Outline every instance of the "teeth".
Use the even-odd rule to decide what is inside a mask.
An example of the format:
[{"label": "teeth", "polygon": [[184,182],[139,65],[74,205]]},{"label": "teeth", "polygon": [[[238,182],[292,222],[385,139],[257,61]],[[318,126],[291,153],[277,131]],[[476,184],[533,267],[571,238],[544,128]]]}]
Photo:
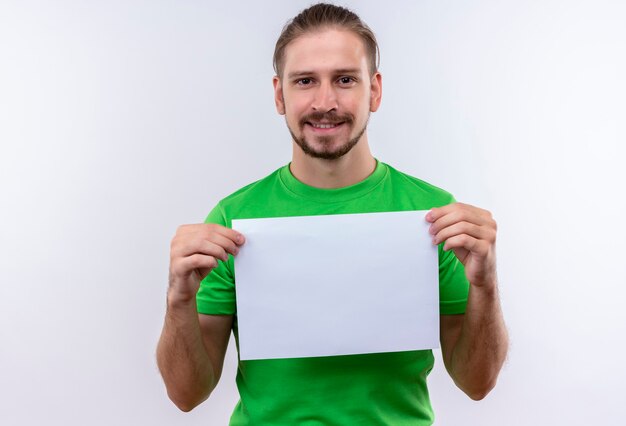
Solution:
[{"label": "teeth", "polygon": [[326,129],[331,128],[337,127],[337,124],[318,124],[312,123],[312,126],[316,128]]}]

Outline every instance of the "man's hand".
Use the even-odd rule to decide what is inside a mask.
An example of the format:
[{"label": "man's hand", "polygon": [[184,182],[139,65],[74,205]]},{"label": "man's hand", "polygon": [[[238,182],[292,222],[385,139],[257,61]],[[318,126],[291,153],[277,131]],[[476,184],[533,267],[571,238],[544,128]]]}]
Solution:
[{"label": "man's hand", "polygon": [[426,215],[426,220],[431,223],[430,230],[435,245],[444,242],[443,250],[452,250],[465,267],[465,273],[471,285],[465,315],[441,315],[441,343],[443,359],[447,369],[457,386],[473,399],[478,400],[484,398],[495,385],[508,349],[508,338],[497,293],[496,257],[495,253],[496,225],[490,212],[470,205],[456,203],[433,209]]},{"label": "man's hand", "polygon": [[201,282],[218,264],[218,260],[228,261],[228,254],[236,255],[245,240],[243,235],[236,231],[226,227],[215,224],[195,224],[191,225],[183,225],[179,227],[171,243],[168,300],[172,303],[182,302],[186,303],[194,299]]},{"label": "man's hand", "polygon": [[189,411],[206,399],[215,387],[220,377],[232,325],[232,315],[198,315],[195,297],[201,282],[218,264],[218,260],[228,261],[228,254],[236,255],[245,240],[239,232],[216,224],[193,224],[179,227],[171,243],[170,266],[167,311],[163,329],[157,350],[157,362],[171,400],[183,411]]},{"label": "man's hand", "polygon": [[438,244],[445,241],[443,250],[452,250],[465,267],[466,276],[473,286],[493,289],[497,283],[496,272],[496,263],[495,246],[497,226],[490,212],[470,205],[459,203],[455,203],[439,208],[433,208],[426,216],[426,220],[431,223],[430,232],[433,237],[433,243]]}]

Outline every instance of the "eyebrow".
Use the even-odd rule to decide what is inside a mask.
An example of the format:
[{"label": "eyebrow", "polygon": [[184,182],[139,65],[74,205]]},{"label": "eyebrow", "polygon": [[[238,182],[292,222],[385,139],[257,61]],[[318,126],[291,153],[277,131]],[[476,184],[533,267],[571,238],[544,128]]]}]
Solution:
[{"label": "eyebrow", "polygon": [[[337,69],[332,71],[335,75],[346,74],[356,74],[360,73],[360,69],[356,68],[344,68],[342,69]],[[291,79],[298,77],[303,77],[317,74],[313,71],[295,71],[288,74],[288,78]]]}]

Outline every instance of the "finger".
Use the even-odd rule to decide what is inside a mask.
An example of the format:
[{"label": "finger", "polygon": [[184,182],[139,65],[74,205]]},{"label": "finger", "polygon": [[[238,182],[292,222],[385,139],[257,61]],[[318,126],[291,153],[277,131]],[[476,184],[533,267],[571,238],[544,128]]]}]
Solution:
[{"label": "finger", "polygon": [[427,221],[432,223],[441,217],[449,213],[455,209],[460,207],[461,203],[453,203],[440,207],[436,207],[431,209],[425,216]]},{"label": "finger", "polygon": [[489,250],[489,244],[485,241],[474,238],[466,234],[461,234],[447,239],[443,247],[443,251],[447,251],[451,249],[464,249],[475,254],[479,256],[486,256]]},{"label": "finger", "polygon": [[433,236],[433,243],[438,244],[456,235],[466,234],[477,239],[492,241],[494,238],[493,233],[488,227],[480,226],[468,222],[462,221],[463,222],[458,222],[442,229]]},{"label": "finger", "polygon": [[233,229],[219,225],[211,224],[206,225],[213,225],[212,230],[221,235],[229,239],[233,242],[238,245],[242,245],[245,241],[245,237],[239,232]]},{"label": "finger", "polygon": [[218,262],[216,258],[212,256],[208,256],[200,254],[195,254],[184,259],[187,267],[191,270],[197,270],[199,274],[201,281],[214,269],[218,266]]},{"label": "finger", "polygon": [[437,234],[441,229],[463,221],[482,226],[486,225],[495,227],[495,222],[492,218],[490,212],[470,206],[464,205],[457,206],[459,207],[447,209],[447,213],[441,216],[438,216],[436,220],[433,221],[428,231],[433,235]]},{"label": "finger", "polygon": [[208,241],[216,244],[223,248],[225,252],[229,253],[236,256],[239,252],[239,246],[233,241],[229,238],[217,233],[213,233],[207,238],[202,241]]},{"label": "finger", "polygon": [[235,243],[235,244],[240,245],[245,242],[245,237],[239,232],[230,228],[221,225],[210,223],[205,223],[201,224],[192,224],[179,226],[175,235],[195,234],[199,233],[205,235],[216,233],[222,235]]},{"label": "finger", "polygon": [[[228,253],[221,245],[209,240],[201,239],[195,239],[180,246],[180,248],[172,253],[172,257],[189,257],[195,254],[201,254],[211,256],[224,261],[228,261]],[[226,241],[231,241],[221,236],[219,236],[214,238],[220,238]]]},{"label": "finger", "polygon": [[188,255],[192,252],[194,247],[197,248],[200,241],[204,240],[213,242],[221,246],[228,252],[234,255],[238,253],[238,246],[242,245],[245,240],[242,234],[219,225],[207,224],[199,224],[195,225],[184,225],[179,228],[171,243],[171,251],[173,256],[183,256]]},{"label": "finger", "polygon": [[203,279],[212,269],[218,266],[218,262],[215,257],[197,253],[190,256],[184,257],[171,262],[171,273],[176,276],[185,276],[189,274],[194,270],[198,270],[201,274]]}]

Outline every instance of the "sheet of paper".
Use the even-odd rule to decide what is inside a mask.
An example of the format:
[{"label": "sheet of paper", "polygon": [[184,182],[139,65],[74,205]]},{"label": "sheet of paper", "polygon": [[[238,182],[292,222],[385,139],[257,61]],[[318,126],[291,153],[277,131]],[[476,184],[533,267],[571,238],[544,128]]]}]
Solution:
[{"label": "sheet of paper", "polygon": [[235,260],[235,276],[240,356],[240,360],[309,357],[403,351],[435,348],[439,345],[438,255],[436,246],[432,244],[425,218],[426,211],[398,212],[233,220],[233,228],[245,234],[246,240]]}]

